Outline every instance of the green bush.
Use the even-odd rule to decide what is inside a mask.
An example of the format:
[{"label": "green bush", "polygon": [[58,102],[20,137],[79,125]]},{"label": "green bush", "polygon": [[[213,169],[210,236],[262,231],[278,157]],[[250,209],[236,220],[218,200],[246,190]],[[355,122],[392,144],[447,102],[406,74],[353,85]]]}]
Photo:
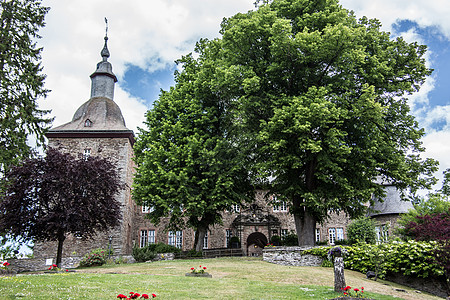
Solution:
[{"label": "green bush", "polygon": [[150,245],[141,248],[137,247],[133,247],[132,254],[133,258],[138,262],[142,262],[149,261],[155,258],[156,254],[156,252],[151,249]]},{"label": "green bush", "polygon": [[80,266],[83,267],[102,266],[100,265],[106,264],[107,258],[107,251],[103,249],[99,248],[100,249],[95,249],[90,252],[90,253],[86,254],[80,262]]},{"label": "green bush", "polygon": [[290,233],[282,237],[282,239],[281,244],[285,246],[298,246],[298,238],[297,234],[293,231],[290,232]]},{"label": "green bush", "polygon": [[181,251],[182,250],[174,246],[165,244],[163,243],[158,243],[156,244],[150,244],[149,247],[151,247],[152,251],[156,252],[157,253],[180,253]]},{"label": "green bush", "polygon": [[376,237],[375,224],[372,219],[365,217],[367,218],[363,218],[357,219],[352,221],[347,228],[348,243],[351,245],[358,243],[367,243],[372,244],[376,242]]},{"label": "green bush", "polygon": [[[343,246],[348,252],[348,256],[344,259],[345,268],[350,269],[364,273],[368,271],[378,271],[378,277],[383,278],[388,272],[425,278],[432,276],[440,276],[444,275],[443,267],[436,263],[434,253],[437,246],[437,242],[418,242],[414,241],[402,242],[396,241],[377,245],[373,244],[358,244],[351,246]],[[327,254],[331,247],[317,247],[303,252],[305,254],[310,254],[318,256],[327,260]]]},{"label": "green bush", "polygon": [[275,246],[277,246],[281,245],[281,239],[279,235],[273,235],[271,238],[270,242]]}]

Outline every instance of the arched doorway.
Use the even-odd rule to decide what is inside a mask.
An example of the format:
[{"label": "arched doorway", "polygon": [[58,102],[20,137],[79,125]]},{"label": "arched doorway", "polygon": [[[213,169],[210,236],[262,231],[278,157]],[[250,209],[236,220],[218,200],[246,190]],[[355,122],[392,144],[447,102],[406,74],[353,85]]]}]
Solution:
[{"label": "arched doorway", "polygon": [[251,234],[250,234],[247,239],[247,252],[248,256],[261,256],[263,248],[267,245],[267,238],[263,233],[259,232],[255,232]]}]

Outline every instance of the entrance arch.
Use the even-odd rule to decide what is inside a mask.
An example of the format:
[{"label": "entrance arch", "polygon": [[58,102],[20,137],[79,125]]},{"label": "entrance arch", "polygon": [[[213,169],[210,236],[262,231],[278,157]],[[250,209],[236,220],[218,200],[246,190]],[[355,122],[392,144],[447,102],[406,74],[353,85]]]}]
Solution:
[{"label": "entrance arch", "polygon": [[247,252],[248,256],[261,256],[263,248],[266,246],[268,241],[266,236],[263,233],[259,232],[254,232],[248,236],[247,241]]}]

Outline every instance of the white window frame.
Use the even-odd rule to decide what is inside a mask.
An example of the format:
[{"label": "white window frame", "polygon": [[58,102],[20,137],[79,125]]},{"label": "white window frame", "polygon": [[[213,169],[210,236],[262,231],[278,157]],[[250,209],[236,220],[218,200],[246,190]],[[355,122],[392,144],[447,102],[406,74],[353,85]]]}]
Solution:
[{"label": "white window frame", "polygon": [[174,232],[175,231],[169,231],[168,234],[168,244],[176,247],[180,249],[182,249],[183,239],[183,233],[182,231],[178,231]]},{"label": "white window frame", "polygon": [[280,231],[281,235],[281,237],[284,237],[288,235],[289,234],[288,229],[281,229],[281,233]]},{"label": "white window frame", "polygon": [[143,205],[141,208],[142,213],[150,213],[154,211],[154,207],[150,207],[150,206]]},{"label": "white window frame", "polygon": [[315,230],[315,240],[316,242],[320,242],[321,235],[320,230],[321,229],[317,228]]},{"label": "white window frame", "polygon": [[235,204],[231,205],[231,212],[240,213],[240,205],[238,204]]},{"label": "white window frame", "polygon": [[336,240],[336,229],[334,228],[329,228],[328,231],[329,241],[330,245],[334,245]]},{"label": "white window frame", "polygon": [[226,248],[230,247],[230,240],[233,235],[232,230],[233,229],[226,229],[225,234],[226,238],[225,241],[225,246]]},{"label": "white window frame", "polygon": [[206,231],[205,234],[203,241],[203,249],[208,249],[208,231]]},{"label": "white window frame", "polygon": [[148,244],[155,244],[156,240],[156,233],[155,235],[156,231],[154,229],[150,229],[149,231],[148,229]]},{"label": "white window frame", "polygon": [[140,248],[142,248],[146,246],[147,246],[148,242],[148,231],[146,230],[140,230]]},{"label": "white window frame", "polygon": [[278,201],[278,200],[277,196],[273,195],[272,198],[273,212],[287,212],[287,205],[286,201]]},{"label": "white window frame", "polygon": [[341,227],[337,227],[336,230],[336,241],[344,240],[344,228]]},{"label": "white window frame", "polygon": [[91,155],[91,149],[87,148],[85,148],[83,152],[83,159],[87,160]]}]

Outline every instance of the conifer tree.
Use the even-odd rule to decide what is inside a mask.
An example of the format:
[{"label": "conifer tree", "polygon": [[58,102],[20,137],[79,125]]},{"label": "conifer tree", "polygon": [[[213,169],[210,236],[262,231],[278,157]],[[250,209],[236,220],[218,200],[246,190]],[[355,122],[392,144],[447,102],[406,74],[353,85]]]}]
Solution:
[{"label": "conifer tree", "polygon": [[0,171],[4,171],[8,166],[30,156],[32,151],[26,140],[32,135],[40,146],[44,141],[44,133],[52,120],[44,116],[49,112],[38,108],[38,99],[46,96],[48,92],[44,87],[45,75],[41,74],[42,68],[40,62],[42,48],[37,47],[36,40],[40,38],[38,31],[45,25],[44,18],[49,8],[41,6],[41,0],[0,0],[0,7],[0,143]]}]

